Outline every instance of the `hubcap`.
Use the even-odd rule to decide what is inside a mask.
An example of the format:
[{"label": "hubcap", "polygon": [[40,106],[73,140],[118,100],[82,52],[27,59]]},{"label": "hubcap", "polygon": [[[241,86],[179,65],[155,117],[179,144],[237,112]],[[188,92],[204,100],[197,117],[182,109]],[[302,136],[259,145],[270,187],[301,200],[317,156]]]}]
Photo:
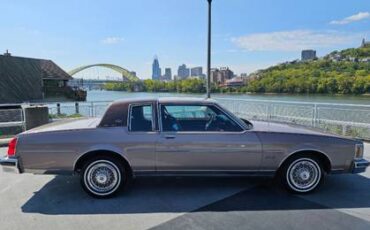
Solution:
[{"label": "hubcap", "polygon": [[295,191],[306,192],[311,190],[315,188],[319,182],[321,177],[321,172],[320,168],[317,163],[313,160],[308,158],[302,158],[304,159],[299,159],[293,162],[288,169],[287,174],[287,180],[291,188],[295,190]]},{"label": "hubcap", "polygon": [[105,184],[108,180],[109,175],[105,174],[107,173],[102,173],[100,172],[96,174],[96,181],[101,184]]},{"label": "hubcap", "polygon": [[116,165],[109,161],[103,160],[93,162],[86,170],[84,177],[85,184],[86,184],[88,189],[93,193],[97,195],[108,195],[114,192],[118,187],[120,183],[121,179],[121,174],[119,170]]},{"label": "hubcap", "polygon": [[300,176],[301,180],[306,180],[310,177],[310,173],[307,171],[303,171],[305,172],[301,172]]}]

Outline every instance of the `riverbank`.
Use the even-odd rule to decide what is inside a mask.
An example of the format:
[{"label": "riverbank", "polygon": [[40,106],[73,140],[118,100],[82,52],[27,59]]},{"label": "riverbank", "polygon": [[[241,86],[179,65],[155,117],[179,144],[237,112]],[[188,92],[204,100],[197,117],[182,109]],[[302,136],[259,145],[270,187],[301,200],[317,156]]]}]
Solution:
[{"label": "riverbank", "polygon": [[[278,93],[268,92],[262,93],[248,92],[242,93],[244,92],[218,92],[212,94],[229,95],[276,95],[295,96],[306,96],[304,95],[311,96],[329,96],[327,97],[335,96],[346,97],[344,96],[361,97],[370,97],[370,94],[366,93],[367,94],[330,94],[310,93],[295,94],[291,93]],[[190,92],[189,94],[191,94]]]},{"label": "riverbank", "polygon": [[[235,93],[213,93],[210,97],[231,98],[241,99],[260,100],[282,101],[293,102],[300,102],[323,103],[348,104],[359,104],[370,105],[370,95],[340,95],[318,94],[287,94],[265,93],[251,93],[247,94]],[[94,90],[92,91],[88,91],[87,96],[87,102],[104,101],[112,101],[127,98],[164,97],[205,97],[207,94],[197,93],[183,93],[157,92],[136,92],[116,91]]]}]

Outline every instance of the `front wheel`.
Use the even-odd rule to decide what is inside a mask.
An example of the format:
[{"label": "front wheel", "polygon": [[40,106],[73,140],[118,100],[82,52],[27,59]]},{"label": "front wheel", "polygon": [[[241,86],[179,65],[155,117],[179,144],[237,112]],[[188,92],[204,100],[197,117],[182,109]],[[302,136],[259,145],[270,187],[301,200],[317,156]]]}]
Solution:
[{"label": "front wheel", "polygon": [[114,158],[108,157],[96,157],[86,162],[82,170],[81,177],[81,184],[84,189],[88,194],[98,198],[104,198],[109,197],[117,193],[120,189],[126,182],[125,170],[123,164]]},{"label": "front wheel", "polygon": [[311,192],[318,188],[321,183],[323,179],[324,173],[321,163],[317,158],[309,156],[298,156],[290,159],[284,164],[280,176],[283,183],[288,190],[295,193],[301,193],[299,194],[307,193]]}]

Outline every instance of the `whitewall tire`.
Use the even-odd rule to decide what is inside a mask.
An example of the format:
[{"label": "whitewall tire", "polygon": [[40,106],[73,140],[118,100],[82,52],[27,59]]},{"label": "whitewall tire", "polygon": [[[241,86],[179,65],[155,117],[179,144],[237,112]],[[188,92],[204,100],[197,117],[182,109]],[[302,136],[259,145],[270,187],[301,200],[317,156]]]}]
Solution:
[{"label": "whitewall tire", "polygon": [[281,177],[283,183],[288,190],[295,193],[301,193],[299,194],[309,193],[313,191],[318,188],[322,181],[324,175],[324,171],[320,161],[316,158],[311,156],[297,156],[288,160],[283,166],[280,177]]},{"label": "whitewall tire", "polygon": [[85,164],[82,170],[81,177],[81,183],[84,190],[90,195],[100,198],[104,198],[109,197],[117,193],[120,189],[126,182],[126,175],[124,167],[120,161],[114,158],[110,157],[95,157],[95,158],[88,160]]}]

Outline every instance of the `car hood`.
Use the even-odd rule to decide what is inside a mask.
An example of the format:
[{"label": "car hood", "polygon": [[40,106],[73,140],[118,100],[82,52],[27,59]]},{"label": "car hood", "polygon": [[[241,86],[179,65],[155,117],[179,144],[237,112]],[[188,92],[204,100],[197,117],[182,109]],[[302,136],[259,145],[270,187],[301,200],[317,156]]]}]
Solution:
[{"label": "car hood", "polygon": [[253,121],[250,122],[253,124],[253,130],[259,132],[268,132],[289,133],[298,134],[317,135],[335,137],[347,139],[351,139],[343,136],[327,133],[322,130],[320,130],[310,127],[301,126],[293,124],[279,123],[275,122]]},{"label": "car hood", "polygon": [[24,132],[24,134],[33,133],[48,132],[57,131],[76,130],[85,129],[96,128],[100,121],[100,119],[98,118],[80,118],[78,119],[65,119],[57,121],[52,122]]}]

